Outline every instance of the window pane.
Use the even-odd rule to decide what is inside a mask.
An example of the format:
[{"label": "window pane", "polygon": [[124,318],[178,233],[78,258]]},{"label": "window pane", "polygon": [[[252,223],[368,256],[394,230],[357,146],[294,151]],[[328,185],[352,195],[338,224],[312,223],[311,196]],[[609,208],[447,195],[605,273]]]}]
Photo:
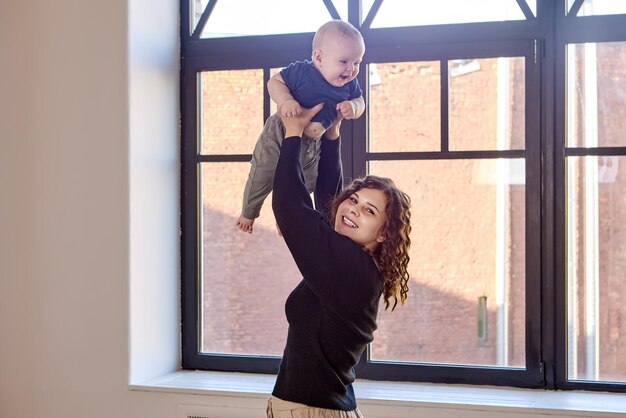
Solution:
[{"label": "window pane", "polygon": [[570,44],[567,51],[567,145],[571,147],[599,147],[626,146],[626,116],[626,96],[623,89],[626,84],[626,42]]},{"label": "window pane", "polygon": [[370,72],[369,127],[369,152],[436,151],[440,150],[440,65],[438,61],[431,62],[414,62],[373,64],[369,65]]},{"label": "window pane", "polygon": [[373,28],[443,24],[493,21],[524,20],[524,15],[516,0],[441,0],[437,1],[427,0],[414,0],[409,2],[404,0],[384,0],[371,26]]},{"label": "window pane", "polygon": [[365,20],[365,19],[370,11],[372,6],[374,2],[374,0],[362,0],[362,21]]},{"label": "window pane", "polygon": [[[626,13],[626,2],[615,0],[585,0],[582,5],[576,16],[610,15],[608,14],[622,14]],[[568,10],[570,10],[575,0],[568,0]]]},{"label": "window pane", "polygon": [[192,32],[194,31],[207,4],[208,0],[189,0],[190,26],[190,31]]},{"label": "window pane", "polygon": [[372,359],[377,360],[429,363],[441,363],[511,367],[525,367],[525,207],[524,160],[488,160],[382,161],[369,162],[370,173],[393,178],[397,185],[412,197],[412,227],[409,295],[406,305],[391,312],[380,311],[378,328],[372,347]]},{"label": "window pane", "polygon": [[577,380],[626,382],[626,283],[626,229],[622,226],[626,225],[626,178],[619,172],[619,165],[626,166],[626,156],[589,156],[585,157],[571,157],[567,159],[567,224],[568,346],[568,379]]},{"label": "window pane", "polygon": [[532,12],[535,17],[537,17],[537,0],[526,0],[527,5],[528,5]]},{"label": "window pane", "polygon": [[265,355],[282,355],[287,329],[287,324],[284,313],[284,302],[301,277],[282,238],[278,236],[271,206],[271,194],[266,201],[260,217],[256,219],[253,234],[244,233],[235,228],[235,221],[241,210],[242,195],[250,164],[246,163],[207,163],[201,165],[201,216],[201,266],[202,302],[201,307],[202,323],[201,332],[202,352]]},{"label": "window pane", "polygon": [[[270,99],[270,114],[273,114],[277,112],[277,105],[275,101]],[[285,67],[282,67],[278,68],[271,68],[270,71],[270,78],[281,71]]]},{"label": "window pane", "polygon": [[525,129],[525,70],[523,57],[504,57],[500,58],[455,60],[449,62],[449,150],[497,150],[524,149]]},{"label": "window pane", "polygon": [[348,19],[348,0],[332,0],[332,2],[334,6],[342,20],[347,21]]},{"label": "window pane", "polygon": [[[224,0],[217,2],[201,35],[204,38],[214,38],[258,35],[315,32],[319,26],[332,18],[322,0],[273,0],[269,1],[251,0]],[[338,13],[347,8],[341,7],[343,2],[338,2],[336,6]]]},{"label": "window pane", "polygon": [[263,70],[259,69],[252,70],[237,70],[204,72],[200,74],[200,87],[201,106],[200,110],[201,126],[201,154],[251,154],[257,139],[263,127]]}]

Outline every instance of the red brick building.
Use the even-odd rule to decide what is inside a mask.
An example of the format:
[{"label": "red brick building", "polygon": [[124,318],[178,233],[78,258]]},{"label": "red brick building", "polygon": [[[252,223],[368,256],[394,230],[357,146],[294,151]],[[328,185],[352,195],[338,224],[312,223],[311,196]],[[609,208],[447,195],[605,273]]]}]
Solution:
[{"label": "red brick building", "polygon": [[[525,355],[525,281],[526,277],[525,192],[523,162],[499,159],[370,162],[370,173],[389,176],[412,197],[411,289],[406,305],[390,312],[381,311],[372,351],[373,359],[418,362],[451,363],[524,367]],[[251,236],[242,233],[233,225],[240,212],[241,198],[249,167],[248,163],[204,163],[202,177],[203,283],[203,352],[281,355],[286,335],[284,300],[301,277],[275,228],[269,198]],[[450,150],[524,149],[526,138],[524,127],[524,104],[525,78],[523,57],[506,60],[486,59],[450,63],[461,67],[458,76],[450,77]],[[369,149],[373,151],[439,151],[440,134],[439,62],[376,64],[369,96]],[[610,182],[598,183],[598,228],[600,241],[613,244],[599,246],[600,305],[599,310],[600,374],[626,374],[626,307],[620,302],[626,292],[623,276],[626,271],[626,231],[621,225],[626,217],[625,177],[618,169]],[[263,86],[261,70],[208,72],[202,75],[202,152],[209,154],[250,154],[263,124],[262,105]],[[624,67],[625,59],[609,47],[598,48],[598,100],[605,108],[598,108],[599,137],[609,145],[623,141],[617,134],[625,131],[626,117],[612,109],[623,109],[624,73],[611,67]],[[577,234],[579,275],[572,283],[578,283],[580,293],[576,296],[578,311],[584,312],[584,233]],[[578,370],[585,370],[585,315],[576,316]],[[585,184],[576,181],[577,199],[585,199]],[[582,200],[576,203],[581,226],[586,206]],[[479,301],[486,302],[485,318],[481,317]],[[583,135],[584,126],[573,126],[577,135]]]}]

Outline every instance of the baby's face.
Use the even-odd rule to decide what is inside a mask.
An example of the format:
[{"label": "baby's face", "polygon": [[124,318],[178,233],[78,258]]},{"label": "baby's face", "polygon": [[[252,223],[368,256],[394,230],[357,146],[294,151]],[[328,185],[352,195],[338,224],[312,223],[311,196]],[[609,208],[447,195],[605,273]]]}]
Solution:
[{"label": "baby's face", "polygon": [[357,77],[364,52],[364,47],[362,43],[357,40],[338,34],[332,36],[328,36],[319,50],[314,51],[313,58],[315,65],[325,79],[333,86],[340,87],[351,81]]}]

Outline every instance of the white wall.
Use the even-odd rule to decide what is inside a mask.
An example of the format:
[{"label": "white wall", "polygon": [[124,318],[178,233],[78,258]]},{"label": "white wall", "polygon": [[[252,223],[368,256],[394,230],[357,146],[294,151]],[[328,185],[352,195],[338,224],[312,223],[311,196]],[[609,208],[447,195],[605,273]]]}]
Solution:
[{"label": "white wall", "polygon": [[129,109],[130,218],[130,382],[138,383],[176,369],[180,363],[180,243],[180,208],[179,73],[178,2],[170,0],[134,0],[129,2],[128,64],[129,68]]}]

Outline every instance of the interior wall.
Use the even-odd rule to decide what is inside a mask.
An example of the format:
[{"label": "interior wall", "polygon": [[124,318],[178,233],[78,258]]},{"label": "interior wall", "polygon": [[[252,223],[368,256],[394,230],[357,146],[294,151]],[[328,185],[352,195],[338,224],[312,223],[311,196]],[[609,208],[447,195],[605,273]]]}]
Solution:
[{"label": "interior wall", "polygon": [[180,364],[180,221],[180,175],[179,74],[178,5],[173,1],[134,0],[129,2],[128,65],[129,128],[130,238],[130,383],[138,383],[177,369]]},{"label": "interior wall", "polygon": [[0,379],[0,417],[174,417],[181,396],[135,392],[128,390],[129,378],[138,381],[176,368],[179,361],[178,264],[178,2],[163,0],[58,1],[36,0],[25,2],[0,2]]}]

